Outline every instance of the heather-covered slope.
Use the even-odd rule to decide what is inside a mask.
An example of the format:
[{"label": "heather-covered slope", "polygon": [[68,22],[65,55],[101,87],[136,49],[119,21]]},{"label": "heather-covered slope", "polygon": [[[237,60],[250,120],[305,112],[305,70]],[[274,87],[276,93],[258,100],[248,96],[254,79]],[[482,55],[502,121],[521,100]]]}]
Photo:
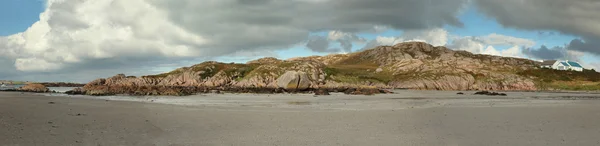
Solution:
[{"label": "heather-covered slope", "polygon": [[[92,81],[85,86],[84,90],[104,89],[111,87],[126,87],[121,90],[134,90],[138,87],[204,87],[213,89],[250,88],[256,88],[275,89],[280,88],[277,83],[277,79],[286,72],[296,71],[306,75],[300,80],[310,82],[309,89],[328,88],[363,88],[367,87],[388,88],[401,88],[431,90],[529,90],[548,89],[545,85],[555,81],[543,77],[549,74],[559,76],[573,76],[569,74],[562,75],[562,72],[550,72],[545,75],[535,74],[541,70],[537,66],[536,62],[525,59],[473,54],[465,51],[456,51],[443,47],[435,47],[425,43],[411,42],[398,44],[393,46],[381,46],[360,52],[348,54],[337,54],[325,56],[315,56],[294,58],[286,60],[279,60],[275,58],[264,58],[252,61],[245,64],[224,63],[209,61],[189,67],[183,67],[167,73],[138,77],[126,76],[122,74],[109,78]],[[585,74],[591,78],[599,76],[597,72]],[[573,77],[573,81],[583,79]]]}]

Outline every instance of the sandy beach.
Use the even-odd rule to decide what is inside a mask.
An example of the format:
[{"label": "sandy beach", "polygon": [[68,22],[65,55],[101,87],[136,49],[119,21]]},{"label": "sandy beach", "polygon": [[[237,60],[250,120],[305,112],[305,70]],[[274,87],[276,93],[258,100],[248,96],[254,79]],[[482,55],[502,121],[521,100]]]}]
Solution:
[{"label": "sandy beach", "polygon": [[49,146],[76,145],[96,146],[139,145],[179,146],[196,145],[253,145],[257,146],[276,145],[437,145],[473,146],[488,145],[600,145],[600,100],[595,100],[600,94],[514,92],[505,97],[494,96],[457,95],[453,92],[431,91],[400,91],[395,94],[370,96],[351,96],[336,94],[329,96],[297,95],[263,95],[241,94],[201,95],[185,97],[97,97],[50,95],[9,92],[0,92],[0,145],[45,145]]}]

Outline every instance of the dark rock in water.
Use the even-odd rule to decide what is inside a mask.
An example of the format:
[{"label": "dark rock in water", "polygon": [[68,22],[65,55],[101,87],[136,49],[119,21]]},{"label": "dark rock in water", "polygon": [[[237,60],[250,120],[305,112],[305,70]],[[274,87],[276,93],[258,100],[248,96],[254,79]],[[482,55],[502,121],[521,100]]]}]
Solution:
[{"label": "dark rock in water", "polygon": [[385,94],[393,94],[394,92],[387,90],[383,89],[379,89],[380,93]]},{"label": "dark rock in water", "polygon": [[274,93],[282,93],[285,91],[281,88],[276,88],[275,90],[274,88]]},{"label": "dark rock in water", "polygon": [[84,95],[85,93],[82,88],[75,88],[72,90],[66,91],[65,94],[70,95]]},{"label": "dark rock in water", "polygon": [[221,94],[221,91],[219,90],[211,90],[210,93],[217,94]]},{"label": "dark rock in water", "polygon": [[59,82],[46,82],[42,83],[39,83],[46,86],[47,87],[82,87],[86,84],[75,83],[71,83]]},{"label": "dark rock in water", "polygon": [[496,96],[507,96],[507,94],[503,93],[492,92],[486,91],[478,91],[480,92],[476,92],[475,95],[481,95]]},{"label": "dark rock in water", "polygon": [[487,95],[491,92],[487,91],[479,91],[473,94],[477,95]]},{"label": "dark rock in water", "polygon": [[48,104],[55,104],[55,102],[48,102]]},{"label": "dark rock in water", "polygon": [[345,90],[345,92],[343,93],[350,95],[372,95],[381,93],[380,89],[374,88],[363,88],[359,89],[352,88]]},{"label": "dark rock in water", "polygon": [[330,95],[329,91],[326,89],[318,89],[314,91],[314,94],[317,95]]},{"label": "dark rock in water", "polygon": [[380,93],[379,89],[373,88],[369,88],[367,89],[363,89],[359,90],[361,91],[363,95],[373,95],[378,94]]},{"label": "dark rock in water", "polygon": [[457,95],[464,95],[464,93],[460,92],[458,92]]},{"label": "dark rock in water", "polygon": [[345,95],[346,94],[353,94],[358,90],[355,88],[349,88],[343,91]]}]

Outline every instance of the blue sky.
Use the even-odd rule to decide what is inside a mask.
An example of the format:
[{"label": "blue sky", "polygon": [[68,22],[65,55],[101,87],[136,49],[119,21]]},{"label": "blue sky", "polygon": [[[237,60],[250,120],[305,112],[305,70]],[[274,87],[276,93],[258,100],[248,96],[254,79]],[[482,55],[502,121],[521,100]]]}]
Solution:
[{"label": "blue sky", "polygon": [[[306,47],[311,37],[320,36],[327,39],[330,49],[342,48],[337,41],[330,38],[331,33],[339,30],[323,30],[319,32],[310,32],[310,36],[302,36],[304,30],[296,32],[297,27],[308,26],[318,26],[324,28],[335,28],[347,21],[339,22],[319,21],[308,16],[308,21],[316,21],[316,24],[297,24],[288,28],[271,28],[271,24],[256,27],[242,28],[236,25],[237,21],[228,22],[227,16],[197,16],[208,22],[217,20],[224,25],[236,26],[225,29],[210,25],[205,28],[193,28],[201,26],[193,23],[185,24],[188,20],[179,22],[172,18],[164,18],[162,12],[146,8],[129,9],[129,6],[146,4],[146,1],[126,1],[98,0],[90,4],[88,0],[74,1],[47,1],[61,6],[53,7],[46,7],[46,0],[1,0],[0,5],[0,53],[5,49],[16,54],[0,56],[0,68],[12,68],[8,73],[0,71],[0,75],[18,75],[22,73],[59,73],[63,76],[68,76],[68,72],[56,71],[65,68],[75,68],[79,65],[95,64],[98,59],[107,60],[105,57],[125,60],[129,57],[144,56],[160,55],[164,64],[153,66],[138,62],[107,69],[111,71],[105,74],[113,74],[121,71],[138,75],[169,71],[182,66],[187,66],[208,60],[227,62],[244,62],[263,57],[276,57],[282,59],[342,52],[321,51]],[[458,27],[442,21],[441,26],[430,27],[414,30],[398,30],[390,29],[375,33],[365,29],[364,24],[375,24],[368,22],[353,22],[357,25],[340,26],[338,28],[351,28],[359,32],[343,32],[343,34],[355,37],[362,41],[352,39],[352,51],[357,51],[370,44],[381,45],[392,45],[399,42],[413,40],[421,40],[430,43],[442,40],[442,45],[455,49],[467,50],[476,53],[528,58],[539,60],[538,54],[526,54],[512,48],[540,48],[543,44],[549,48],[557,46],[564,47],[574,39],[580,39],[576,34],[581,31],[562,28],[577,26],[577,22],[551,25],[556,27],[529,25],[537,22],[515,17],[514,21],[529,21],[525,23],[506,22],[515,27],[506,27],[496,21],[507,11],[483,14],[479,9],[490,8],[485,6],[468,3],[466,8],[447,6],[453,2],[466,0],[449,0],[450,2],[434,7],[440,11],[430,12],[425,8],[424,14],[404,14],[393,7],[384,7],[376,9],[364,7],[341,8],[328,12],[338,17],[343,17],[359,8],[370,11],[380,10],[400,16],[395,22],[381,21],[379,25],[388,25],[401,24],[400,27],[409,27],[401,21],[423,21],[415,24],[433,22],[440,17],[446,17],[446,14],[436,14],[447,9],[452,11],[459,10],[460,14],[455,16],[465,25]],[[532,2],[520,6],[510,2],[524,3],[517,0],[509,0],[505,3],[490,1],[492,7],[501,6],[509,7],[518,6],[523,9],[513,9],[517,14],[534,15],[522,18],[547,18],[537,13],[525,13],[520,11],[531,9],[546,9],[543,5]],[[197,36],[206,37],[209,41],[218,41],[220,45],[232,43],[234,47],[224,45],[219,48],[196,48],[201,54],[186,56],[195,52],[186,52],[186,48],[178,51],[174,49],[204,41],[198,40]],[[600,57],[592,55],[598,51],[588,49],[589,52],[571,52],[570,56],[563,56],[582,60],[583,65],[600,68]],[[183,13],[168,16],[185,16],[191,23],[199,13],[193,13],[201,8],[186,9],[182,7],[175,10],[165,9],[165,11]],[[3,38],[26,31],[33,35],[25,36],[17,36],[13,41],[22,39],[21,44],[14,46],[15,42],[2,44]],[[484,46],[476,48],[457,44],[466,40]],[[140,30],[148,34],[138,34],[128,37],[126,30]],[[148,46],[164,45],[173,42],[180,44],[169,44],[161,48],[154,48],[156,52],[148,51]],[[263,44],[270,49],[260,49],[261,46],[235,49],[240,46]],[[233,6],[223,8],[215,8],[210,12],[224,11],[226,15]],[[600,22],[595,18],[581,15],[580,20],[589,19],[588,23]],[[39,20],[42,12],[49,14],[51,20]],[[103,47],[124,42],[122,48]],[[406,1],[398,0],[399,4],[414,4],[415,2]],[[257,17],[253,15],[231,17],[237,19],[245,17]],[[34,29],[32,24],[39,21],[43,22]],[[214,34],[207,35],[198,32],[212,32],[217,29]],[[177,38],[173,40],[151,40],[162,38]],[[88,44],[96,44],[101,47],[89,48]],[[119,38],[127,41],[109,41],[114,38]],[[261,24],[248,19],[248,24]],[[278,33],[282,30],[297,34]],[[211,40],[215,33],[221,37]],[[412,19],[412,15],[426,19]],[[560,30],[574,35],[560,34]],[[105,40],[99,39],[95,36],[105,36]],[[485,41],[493,37],[498,40]],[[143,45],[153,42],[159,43],[151,45]],[[116,16],[108,12],[118,12]],[[142,49],[146,54],[138,54]],[[309,31],[314,28],[301,28]],[[571,14],[563,16],[578,17]],[[564,10],[553,13],[565,13]],[[122,27],[114,24],[123,23]],[[590,38],[586,38],[590,42],[594,42]],[[528,47],[529,42],[535,43]],[[384,15],[388,19],[395,19]],[[554,16],[548,18],[553,21]],[[294,15],[289,17],[302,17]],[[411,12],[419,10],[407,10]]]},{"label": "blue sky", "polygon": [[30,25],[39,20],[39,15],[44,9],[42,1],[38,0],[2,0],[0,3],[0,18],[3,18],[0,21],[0,36],[5,36],[25,31]]}]

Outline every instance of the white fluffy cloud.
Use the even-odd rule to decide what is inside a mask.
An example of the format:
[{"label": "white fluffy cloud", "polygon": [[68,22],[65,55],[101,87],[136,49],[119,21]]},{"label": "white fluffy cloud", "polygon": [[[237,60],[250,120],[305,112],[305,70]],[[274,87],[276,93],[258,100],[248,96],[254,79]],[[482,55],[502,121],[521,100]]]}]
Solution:
[{"label": "white fluffy cloud", "polygon": [[[367,43],[363,49],[367,49],[382,45],[393,45],[398,43],[414,41],[430,43],[435,46],[446,46],[452,49],[463,50],[478,54],[484,54],[500,56],[525,58],[526,56],[523,54],[522,47],[530,47],[535,45],[534,41],[527,39],[503,35],[494,33],[484,36],[473,37],[469,36],[464,37],[451,35],[444,29],[437,28],[435,29],[412,31],[406,31],[401,36],[395,37],[383,37],[379,36]],[[512,46],[509,48],[500,50],[495,48],[494,45]]]},{"label": "white fluffy cloud", "polygon": [[[40,14],[40,20],[23,32],[0,38],[0,66],[5,67],[0,73],[3,77],[37,73],[44,72],[48,74],[74,74],[91,76],[87,79],[108,75],[114,72],[136,72],[154,64],[168,64],[192,58],[198,60],[223,56],[232,56],[236,52],[256,52],[289,48],[306,42],[310,33],[321,32],[332,32],[327,40],[340,43],[344,50],[351,48],[352,42],[364,41],[354,35],[361,32],[376,33],[386,30],[424,29],[448,25],[463,26],[456,16],[469,0],[438,0],[434,3],[410,0],[374,0],[370,1],[358,0],[291,0],[287,1],[267,0],[94,0],[47,0],[45,11]],[[98,73],[90,75],[89,71]]]},{"label": "white fluffy cloud", "polygon": [[71,0],[67,1],[61,0],[47,0],[47,10],[40,14],[40,20],[32,25],[27,31],[6,37],[4,42],[0,44],[0,50],[6,53],[1,54],[16,61],[15,68],[21,71],[53,71],[75,63],[82,63],[88,60],[121,57],[134,57],[142,55],[149,55],[171,57],[184,57],[198,55],[202,50],[194,50],[193,46],[202,45],[208,41],[198,35],[193,34],[186,31],[178,25],[166,20],[166,13],[157,10],[154,6],[142,0],[113,1],[103,0],[86,1],[82,0]]},{"label": "white fluffy cloud", "polygon": [[535,42],[531,40],[522,38],[512,37],[514,36],[509,36],[493,33],[483,37],[479,37],[478,39],[482,40],[483,43],[490,45],[502,45],[521,46],[530,47],[535,45]]},{"label": "white fluffy cloud", "polygon": [[[0,37],[0,77],[4,78],[45,80],[66,77],[61,80],[71,80],[84,81],[117,73],[148,74],[154,73],[153,66],[163,64],[180,64],[186,60],[200,61],[223,58],[240,59],[239,54],[253,54],[290,48],[307,42],[310,33],[323,32],[330,32],[330,38],[324,37],[327,43],[331,42],[340,44],[340,48],[328,48],[323,52],[330,52],[350,49],[352,44],[366,41],[355,35],[359,33],[379,33],[386,30],[424,29],[448,25],[463,26],[456,16],[469,0],[445,0],[434,3],[410,0],[374,0],[370,1],[356,0],[294,0],[286,1],[264,0],[78,0],[46,0],[46,10],[40,15],[40,20],[21,33]],[[312,45],[323,46],[323,42]],[[436,12],[431,12],[434,6]]]},{"label": "white fluffy cloud", "polygon": [[421,42],[426,42],[431,44],[435,46],[443,46],[447,44],[449,35],[447,31],[443,29],[439,28],[433,28],[435,29],[421,30],[408,30],[403,32],[401,36],[395,37],[386,37],[378,36],[374,39],[368,42],[362,49],[369,49],[377,46],[384,45],[393,45],[398,43],[414,41]]},{"label": "white fluffy cloud", "polygon": [[[470,36],[462,37],[456,36],[452,37],[452,43],[446,46],[452,49],[463,50],[479,54],[484,54],[500,56],[525,58],[527,57],[523,52],[522,47],[530,47],[535,45],[535,41],[527,39],[493,33],[485,36],[480,36],[474,37]],[[510,48],[500,50],[495,48],[494,45],[511,46]]]}]

